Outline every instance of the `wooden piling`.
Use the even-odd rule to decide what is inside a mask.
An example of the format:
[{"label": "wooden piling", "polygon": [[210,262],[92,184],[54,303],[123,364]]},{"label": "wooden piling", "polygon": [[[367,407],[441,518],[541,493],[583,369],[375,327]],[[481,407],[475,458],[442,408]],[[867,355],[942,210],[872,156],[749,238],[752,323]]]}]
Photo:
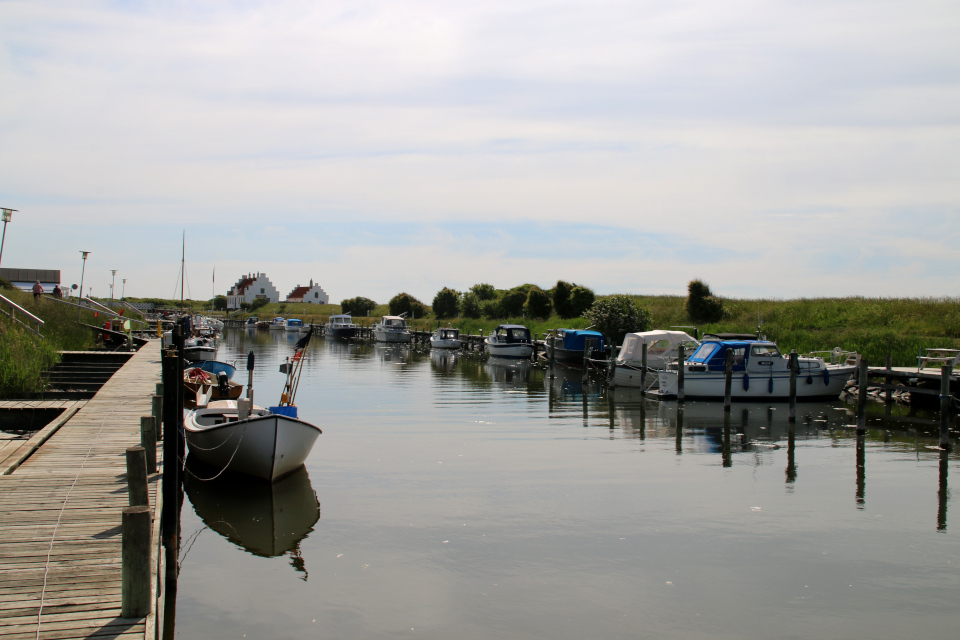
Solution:
[{"label": "wooden piling", "polygon": [[[154,418],[157,425],[162,424],[162,406],[163,404],[162,391],[158,391],[158,394],[151,396],[151,414]],[[156,385],[162,389],[162,384]]]},{"label": "wooden piling", "polygon": [[950,394],[950,385],[953,366],[944,364],[941,369],[940,402],[940,448],[944,450],[949,450],[950,403],[951,401]]},{"label": "wooden piling", "polygon": [[588,380],[588,372],[590,351],[591,351],[592,338],[586,338],[584,341],[583,364],[583,370],[582,381],[585,382]]},{"label": "wooden piling", "polygon": [[138,506],[149,505],[146,458],[144,448],[139,446],[126,448],[126,467],[127,473],[129,506]]},{"label": "wooden piling", "polygon": [[122,565],[121,618],[138,618],[146,616],[151,611],[151,564],[150,560],[151,520],[150,508],[145,505],[124,507],[122,511]]},{"label": "wooden piling", "polygon": [[865,358],[861,358],[859,366],[859,374],[858,381],[859,385],[858,394],[857,425],[857,430],[861,431],[865,430],[866,418],[866,410],[867,394],[869,382],[868,375],[868,364]]},{"label": "wooden piling", "polygon": [[788,420],[791,424],[796,422],[796,405],[797,387],[798,363],[798,354],[796,349],[792,349],[789,358],[790,377],[789,382],[789,413]]},{"label": "wooden piling", "polygon": [[178,425],[176,418],[176,378],[178,365],[175,351],[165,351],[161,363],[164,388],[163,433],[163,503],[168,506],[162,510],[162,536],[165,546],[169,549],[176,545],[176,510],[179,468],[177,453]]},{"label": "wooden piling", "polygon": [[725,356],[725,379],[724,402],[724,411],[728,413],[731,411],[732,385],[732,378],[734,358],[734,353],[732,349],[727,349]]},{"label": "wooden piling", "polygon": [[141,445],[145,452],[147,474],[152,474],[157,472],[157,449],[156,420],[154,416],[142,416],[140,420],[141,432]]},{"label": "wooden piling", "polygon": [[678,348],[678,379],[677,377],[678,385],[678,402],[684,402],[684,376],[685,348],[681,343]]},{"label": "wooden piling", "polygon": [[[890,387],[892,381],[888,374],[888,377],[884,380],[887,387],[885,393],[885,403],[889,405],[892,401],[892,390]],[[886,370],[888,373],[892,372],[892,354],[888,353],[886,357]]]},{"label": "wooden piling", "polygon": [[648,354],[648,344],[644,341],[641,352],[641,396],[645,396],[647,388],[646,381]]},{"label": "wooden piling", "polygon": [[612,388],[616,386],[614,381],[617,363],[617,348],[615,340],[611,340],[611,347],[608,365],[608,374],[609,386]]},{"label": "wooden piling", "polygon": [[550,378],[554,378],[555,376],[554,368],[556,352],[556,341],[557,335],[556,330],[550,337],[550,343],[551,347],[549,355],[550,371]]}]

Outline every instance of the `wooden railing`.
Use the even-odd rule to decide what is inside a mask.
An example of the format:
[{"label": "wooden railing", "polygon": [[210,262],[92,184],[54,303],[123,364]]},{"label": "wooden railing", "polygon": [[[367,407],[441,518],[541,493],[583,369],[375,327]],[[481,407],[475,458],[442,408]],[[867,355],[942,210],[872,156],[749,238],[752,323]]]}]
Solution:
[{"label": "wooden railing", "polygon": [[[21,325],[38,336],[43,337],[40,332],[41,327],[44,325],[44,321],[32,314],[4,296],[0,294],[0,310],[9,315],[13,321]],[[18,312],[26,317],[26,322],[15,316]],[[3,309],[4,305],[7,309]]]}]

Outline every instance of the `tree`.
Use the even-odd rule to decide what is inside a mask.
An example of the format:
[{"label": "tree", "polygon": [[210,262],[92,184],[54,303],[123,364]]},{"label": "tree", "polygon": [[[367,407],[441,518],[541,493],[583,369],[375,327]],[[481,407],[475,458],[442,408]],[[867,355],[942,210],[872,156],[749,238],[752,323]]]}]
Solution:
[{"label": "tree", "polygon": [[549,294],[538,288],[531,288],[528,293],[526,302],[524,306],[524,312],[526,317],[538,319],[545,319],[550,317],[552,309],[551,299]]},{"label": "tree", "polygon": [[357,296],[359,297],[342,300],[340,304],[342,313],[360,316],[366,316],[377,307],[377,303],[373,300]]},{"label": "tree", "polygon": [[573,287],[571,284],[561,280],[558,280],[552,291],[553,305],[556,312],[560,317],[565,318],[571,317],[568,312],[570,293]]},{"label": "tree", "polygon": [[227,300],[226,296],[220,295],[216,295],[213,301],[213,307],[215,310],[219,310],[223,311],[227,309]]},{"label": "tree", "polygon": [[460,301],[460,313],[462,317],[471,318],[481,318],[481,311],[480,302],[476,294],[472,291],[468,291],[463,294]]},{"label": "tree", "polygon": [[571,291],[567,307],[567,311],[570,315],[566,317],[580,317],[589,309],[590,309],[595,301],[595,295],[593,291],[581,285],[575,285]]},{"label": "tree", "polygon": [[508,291],[499,299],[499,304],[502,317],[508,318],[513,317],[518,317],[522,315],[527,296],[526,291],[516,288]]},{"label": "tree", "polygon": [[686,304],[686,311],[692,321],[700,323],[712,323],[719,322],[724,316],[724,312],[722,300],[714,296],[710,290],[708,285],[700,280],[692,280],[688,286],[688,296]]},{"label": "tree", "polygon": [[449,288],[444,288],[436,294],[432,304],[434,313],[437,318],[449,318],[457,315],[459,306],[459,292]]},{"label": "tree", "polygon": [[595,301],[591,308],[583,314],[592,324],[594,328],[605,336],[614,340],[618,343],[622,343],[626,333],[649,330],[652,321],[649,312],[642,308],[627,295],[613,295]]},{"label": "tree", "polygon": [[404,292],[396,295],[388,302],[391,315],[398,315],[405,313],[410,317],[415,319],[422,317],[426,314],[426,305],[414,297]]},{"label": "tree", "polygon": [[470,289],[477,297],[480,302],[496,299],[496,290],[493,285],[482,283],[473,285]]},{"label": "tree", "polygon": [[484,318],[491,319],[497,319],[503,317],[500,305],[498,300],[486,300],[480,303],[481,314]]}]

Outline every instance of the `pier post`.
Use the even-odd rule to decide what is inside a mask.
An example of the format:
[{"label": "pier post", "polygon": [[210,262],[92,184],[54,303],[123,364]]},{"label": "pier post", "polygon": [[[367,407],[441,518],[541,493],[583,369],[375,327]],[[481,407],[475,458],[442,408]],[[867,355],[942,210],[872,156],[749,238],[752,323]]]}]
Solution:
[{"label": "pier post", "polygon": [[868,386],[869,382],[868,375],[868,364],[865,358],[861,358],[859,366],[859,378],[857,418],[857,431],[861,432],[865,430],[866,416],[866,407]]},{"label": "pier post", "polygon": [[535,333],[533,341],[532,362],[537,362],[538,358],[538,334]]},{"label": "pier post", "polygon": [[146,616],[151,610],[150,594],[151,556],[150,550],[151,528],[151,512],[149,506],[141,505],[122,508],[122,538],[121,549],[122,573],[121,618],[138,618]]},{"label": "pier post", "polygon": [[949,450],[950,403],[950,384],[952,371],[953,367],[949,365],[942,365],[941,370],[940,401],[940,448],[944,450]]},{"label": "pier post", "polygon": [[162,536],[165,545],[169,548],[176,542],[176,515],[178,472],[177,441],[178,437],[178,426],[176,416],[176,380],[177,360],[174,350],[165,351],[162,360],[162,374],[164,382],[163,439],[163,485]]},{"label": "pier post", "polygon": [[725,377],[724,400],[724,411],[728,414],[731,410],[732,386],[732,377],[734,358],[734,353],[732,349],[727,349],[725,356]]},{"label": "pier post", "polygon": [[641,352],[641,396],[645,396],[647,388],[646,381],[648,354],[648,344],[644,341]]},{"label": "pier post", "polygon": [[482,355],[484,352],[484,348],[485,346],[483,334],[483,329],[479,329],[479,338],[480,336],[479,345],[479,353]]},{"label": "pier post", "polygon": [[157,383],[157,393],[151,397],[151,414],[154,418],[157,425],[162,424],[162,410],[163,406],[162,383]]},{"label": "pier post", "polygon": [[617,358],[617,347],[615,341],[611,341],[611,345],[610,358],[608,362],[608,375],[609,385],[611,388],[615,387],[614,377],[615,377]]},{"label": "pier post", "polygon": [[790,377],[789,382],[789,413],[788,420],[791,424],[796,422],[796,405],[798,364],[798,354],[796,349],[792,349],[789,358]]},{"label": "pier post", "polygon": [[889,405],[892,401],[891,377],[892,367],[892,354],[888,353],[886,357],[886,371],[888,375],[885,380],[887,388],[885,392],[885,403]]},{"label": "pier post", "polygon": [[583,369],[582,382],[587,382],[588,378],[589,357],[591,348],[592,338],[586,338],[584,341],[583,364]]},{"label": "pier post", "polygon": [[730,424],[731,416],[729,411],[725,411],[724,416],[722,443],[722,448],[721,452],[722,456],[722,466],[725,468],[732,468],[731,442],[730,433]]},{"label": "pier post", "polygon": [[143,447],[135,446],[126,448],[126,464],[128,487],[128,500],[129,506],[149,505],[146,455]]},{"label": "pier post", "polygon": [[141,445],[145,451],[146,465],[146,471],[148,475],[157,472],[157,450],[156,419],[152,416],[142,416],[140,420],[141,434]]},{"label": "pier post", "polygon": [[685,348],[681,343],[678,348],[678,379],[677,377],[678,385],[678,402],[684,402],[684,376]]},{"label": "pier post", "polygon": [[550,337],[550,346],[551,346],[549,354],[550,372],[550,377],[552,380],[555,376],[554,366],[555,362],[556,350],[556,335],[557,337],[556,330]]}]

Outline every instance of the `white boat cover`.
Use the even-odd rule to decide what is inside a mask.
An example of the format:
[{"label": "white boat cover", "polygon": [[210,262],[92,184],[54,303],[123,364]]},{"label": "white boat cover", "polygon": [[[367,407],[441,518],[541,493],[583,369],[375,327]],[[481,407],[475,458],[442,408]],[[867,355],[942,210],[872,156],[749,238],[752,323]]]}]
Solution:
[{"label": "white boat cover", "polygon": [[682,331],[660,330],[630,333],[625,336],[624,342],[618,356],[618,361],[629,363],[635,361],[639,365],[642,353],[642,346],[645,342],[648,346],[648,358],[660,356],[676,349],[678,344],[690,342],[690,346],[699,345],[699,341]]}]

